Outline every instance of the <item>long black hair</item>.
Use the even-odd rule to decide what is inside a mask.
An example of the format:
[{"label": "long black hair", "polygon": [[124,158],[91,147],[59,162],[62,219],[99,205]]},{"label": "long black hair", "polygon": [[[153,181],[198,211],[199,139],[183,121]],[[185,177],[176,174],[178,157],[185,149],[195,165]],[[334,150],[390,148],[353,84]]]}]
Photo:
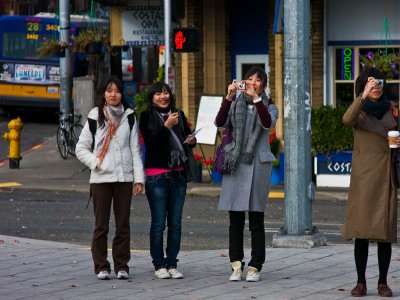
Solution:
[{"label": "long black hair", "polygon": [[130,107],[126,100],[125,99],[123,92],[123,86],[121,81],[114,75],[108,75],[103,81],[99,90],[99,95],[100,93],[101,98],[98,105],[98,121],[99,127],[103,127],[104,125],[105,120],[104,107],[106,105],[106,101],[104,95],[106,90],[114,83],[117,87],[121,94],[121,104],[123,105],[124,109],[125,110]]},{"label": "long black hair", "polygon": [[147,109],[150,111],[154,105],[153,104],[153,98],[156,93],[160,93],[164,90],[168,92],[170,101],[169,104],[168,109],[174,109],[176,103],[172,92],[171,89],[168,84],[161,82],[155,82],[148,88],[147,97]]}]

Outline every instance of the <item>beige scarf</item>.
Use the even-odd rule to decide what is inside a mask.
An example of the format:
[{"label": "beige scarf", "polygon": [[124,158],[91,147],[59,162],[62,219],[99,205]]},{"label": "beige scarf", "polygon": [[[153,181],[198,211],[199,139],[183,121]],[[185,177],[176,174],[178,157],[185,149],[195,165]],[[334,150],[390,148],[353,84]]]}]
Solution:
[{"label": "beige scarf", "polygon": [[100,149],[98,156],[99,162],[98,167],[100,167],[109,148],[110,142],[112,138],[115,134],[120,124],[121,119],[124,112],[124,108],[122,104],[116,107],[108,105],[104,107],[104,111],[106,119],[106,121],[103,129],[100,133],[99,141],[97,144],[97,148]]}]

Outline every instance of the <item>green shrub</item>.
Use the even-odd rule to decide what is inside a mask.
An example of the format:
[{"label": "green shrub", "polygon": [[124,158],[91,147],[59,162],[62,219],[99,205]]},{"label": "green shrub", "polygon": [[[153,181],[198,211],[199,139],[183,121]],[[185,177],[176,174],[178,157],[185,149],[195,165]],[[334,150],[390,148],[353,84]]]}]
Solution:
[{"label": "green shrub", "polygon": [[147,109],[147,89],[145,89],[141,91],[141,92],[134,95],[134,105],[135,111],[137,118],[139,118],[141,113]]},{"label": "green shrub", "polygon": [[352,150],[353,146],[353,133],[352,128],[344,125],[341,119],[349,106],[339,106],[335,108],[330,106],[323,106],[318,109],[313,109],[311,116],[311,128],[312,150],[313,154],[320,153],[326,153],[347,150]]}]

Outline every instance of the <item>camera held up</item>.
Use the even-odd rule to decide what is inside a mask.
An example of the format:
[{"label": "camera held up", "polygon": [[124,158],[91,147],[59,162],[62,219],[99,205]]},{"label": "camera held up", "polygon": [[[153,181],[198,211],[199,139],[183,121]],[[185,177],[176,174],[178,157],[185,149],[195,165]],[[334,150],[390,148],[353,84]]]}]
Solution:
[{"label": "camera held up", "polygon": [[384,80],[382,79],[376,79],[376,83],[377,87],[382,88],[383,88],[384,82]]}]

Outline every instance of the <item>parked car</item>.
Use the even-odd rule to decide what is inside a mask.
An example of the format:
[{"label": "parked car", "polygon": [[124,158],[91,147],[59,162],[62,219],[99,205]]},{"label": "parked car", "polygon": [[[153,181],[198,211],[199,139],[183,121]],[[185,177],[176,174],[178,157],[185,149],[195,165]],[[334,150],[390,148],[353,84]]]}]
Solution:
[{"label": "parked car", "polygon": [[131,47],[122,47],[121,53],[122,65],[122,76],[123,81],[132,81],[133,79],[133,66],[132,55],[132,51]]}]

